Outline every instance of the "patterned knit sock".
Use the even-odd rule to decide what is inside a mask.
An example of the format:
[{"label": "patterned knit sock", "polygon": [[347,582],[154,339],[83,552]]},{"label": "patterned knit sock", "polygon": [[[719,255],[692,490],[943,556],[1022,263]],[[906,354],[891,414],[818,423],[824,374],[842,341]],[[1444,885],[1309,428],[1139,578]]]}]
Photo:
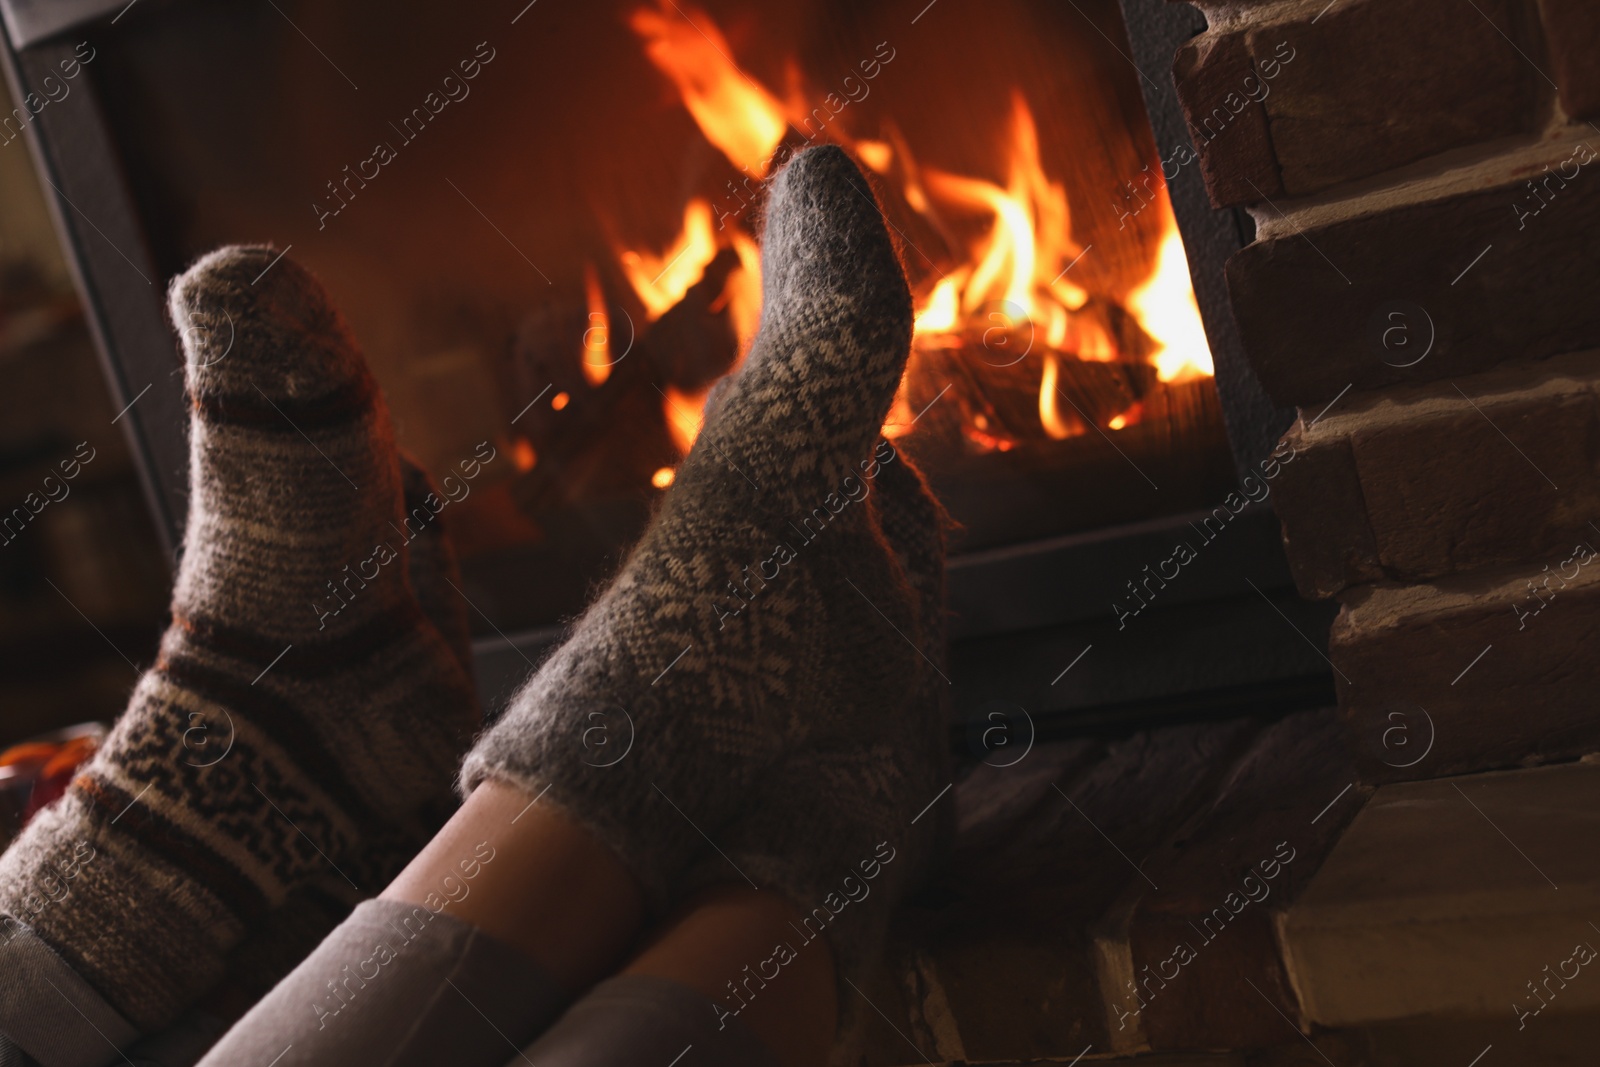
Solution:
[{"label": "patterned knit sock", "polygon": [[909,355],[911,308],[906,280],[868,184],[842,150],[822,146],[799,154],[773,181],[763,245],[763,314],[758,337],[684,463],[655,521],[620,573],[469,756],[462,775],[465,790],[491,775],[539,791],[617,851],[658,909],[670,902],[677,876],[704,840],[737,814],[755,782],[785,751],[815,731],[848,736],[856,707],[899,703],[917,655],[884,624],[913,629],[917,609],[863,500],[876,439]]},{"label": "patterned knit sock", "polygon": [[[879,619],[879,642],[915,643],[919,653],[896,702],[855,704],[851,730],[813,736],[768,773],[747,805],[747,813],[718,835],[684,879],[684,893],[708,884],[749,881],[784,894],[803,916],[793,938],[775,952],[777,966],[824,936],[837,963],[841,1031],[848,1039],[861,1015],[860,987],[867,965],[879,958],[892,909],[929,873],[953,837],[953,805],[944,790],[949,781],[949,685],[944,675],[943,513],[909,460],[890,451],[893,460],[880,466],[871,499],[900,571],[917,595],[916,624],[898,635]],[[748,991],[730,984],[723,1011],[738,1015]]]},{"label": "patterned knit sock", "polygon": [[341,320],[311,276],[269,248],[226,248],[204,258],[171,286],[170,310],[185,339],[186,379],[192,402],[189,518],[168,628],[156,666],[144,675],[105,745],[60,802],[40,814],[0,860],[0,911],[26,923],[138,1030],[157,1031],[221,978],[227,952],[295,889],[333,874],[362,893],[375,893],[427,838],[451,806],[450,784],[456,761],[478,719],[470,681],[449,642],[426,620],[406,577],[408,541],[417,532],[401,512],[401,473],[384,404]]},{"label": "patterned knit sock", "polygon": [[[291,891],[284,904],[266,916],[230,954],[227,963],[225,1002],[218,1006],[228,1018],[236,1016],[241,1008],[260,999],[315,949],[350,913],[364,896],[331,871],[324,876]],[[436,521],[420,527],[409,544],[408,571],[414,593],[425,615],[446,639],[465,670],[472,671],[470,632],[463,597],[459,594],[460,576],[454,549],[442,525]],[[443,498],[425,469],[402,454],[401,467],[406,515],[419,515],[431,493],[436,501]]]}]

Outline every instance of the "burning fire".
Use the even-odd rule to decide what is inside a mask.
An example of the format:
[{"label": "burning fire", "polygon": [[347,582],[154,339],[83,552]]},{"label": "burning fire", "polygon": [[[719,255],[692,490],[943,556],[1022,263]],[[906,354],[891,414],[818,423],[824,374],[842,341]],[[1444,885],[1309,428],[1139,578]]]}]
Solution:
[{"label": "burning fire", "polygon": [[588,312],[588,325],[583,337],[582,369],[585,379],[592,388],[604,383],[609,377],[612,363],[609,339],[610,330],[609,315],[605,305],[603,293],[595,270],[590,264],[585,270],[585,287]]},{"label": "burning fire", "polygon": [[[1091,425],[1061,389],[1065,361],[1108,362],[1125,359],[1102,314],[1090,314],[1091,293],[1068,275],[1093,249],[1074,240],[1066,188],[1043,170],[1036,120],[1020,92],[1013,91],[1002,183],[917,165],[900,142],[851,140],[834,124],[827,133],[886,180],[896,178],[905,203],[925,217],[983,221],[961,256],[916,302],[913,360],[883,431],[891,437],[908,432],[915,417],[906,392],[920,351],[960,349],[997,366],[1034,358],[1039,366],[1038,419],[1045,436],[1059,440],[1087,433]],[[649,59],[669,78],[706,139],[748,176],[765,177],[790,128],[804,125],[807,107],[797,90],[787,104],[736,67],[728,41],[704,12],[673,0],[658,0],[658,7],[637,9],[629,20]],[[620,250],[621,266],[652,321],[679,302],[722,247],[734,247],[740,260],[723,293],[743,351],[754,334],[759,315],[760,281],[758,247],[736,221],[716,231],[710,202],[696,197],[686,205],[679,237],[659,255],[636,249]],[[1147,358],[1160,382],[1174,385],[1213,375],[1212,361],[1188,275],[1181,238],[1163,187],[1151,207],[1161,222],[1154,268],[1122,303],[1150,340]],[[699,429],[704,395],[667,390],[664,411],[674,442],[686,453]],[[983,450],[1012,448],[1016,442],[992,433],[986,417],[976,413],[962,429],[971,443]],[[1137,401],[1104,423],[1113,432],[1138,423],[1144,406]],[[586,348],[585,373],[593,376]]]}]

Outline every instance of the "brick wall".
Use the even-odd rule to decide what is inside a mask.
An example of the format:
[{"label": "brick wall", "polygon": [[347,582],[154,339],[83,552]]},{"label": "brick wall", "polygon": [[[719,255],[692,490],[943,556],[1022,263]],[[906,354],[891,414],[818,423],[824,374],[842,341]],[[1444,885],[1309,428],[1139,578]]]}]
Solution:
[{"label": "brick wall", "polygon": [[[1204,4],[1210,28],[1179,50],[1173,71],[1211,202],[1250,211],[1257,238],[1227,264],[1228,291],[1246,354],[1271,398],[1302,412],[1284,440],[1297,451],[1274,496],[1301,593],[1342,602],[1330,645],[1344,712],[1370,779],[1429,776],[1583,755],[1600,749],[1589,695],[1600,690],[1600,658],[1588,653],[1600,595],[1600,411],[1600,253],[1600,72],[1600,5],[1590,0],[1221,0]],[[1416,727],[1403,754],[1393,742],[1396,721]]]}]

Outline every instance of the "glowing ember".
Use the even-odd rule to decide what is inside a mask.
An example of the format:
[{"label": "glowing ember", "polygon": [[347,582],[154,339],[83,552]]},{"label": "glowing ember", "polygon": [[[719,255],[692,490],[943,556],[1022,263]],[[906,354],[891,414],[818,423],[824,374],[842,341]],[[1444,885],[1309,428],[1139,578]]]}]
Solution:
[{"label": "glowing ember", "polygon": [[570,395],[565,391],[556,393],[552,398],[551,403],[552,410],[559,411],[564,409],[570,401]]},{"label": "glowing ember", "polygon": [[651,482],[654,487],[660,489],[664,489],[668,487],[673,483],[675,476],[675,472],[673,468],[667,467],[662,467],[654,472],[651,478]]},{"label": "glowing ember", "polygon": [[512,450],[512,456],[513,462],[519,472],[525,473],[533,469],[537,462],[537,455],[530,442],[525,438],[518,437],[513,441]]}]

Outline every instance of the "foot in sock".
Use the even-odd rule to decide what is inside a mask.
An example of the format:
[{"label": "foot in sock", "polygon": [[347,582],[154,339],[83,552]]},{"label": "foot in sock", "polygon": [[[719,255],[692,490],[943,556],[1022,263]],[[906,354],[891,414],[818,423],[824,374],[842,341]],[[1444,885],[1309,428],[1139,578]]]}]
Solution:
[{"label": "foot in sock", "polygon": [[[822,146],[801,153],[773,181],[763,242],[763,311],[759,335],[678,474],[658,516],[613,583],[578,622],[571,637],[537,672],[465,762],[463,789],[492,776],[541,793],[619,854],[658,911],[671,900],[677,878],[704,840],[737,815],[755,783],[783,754],[814,733],[839,738],[876,735],[876,708],[899,707],[920,657],[889,628],[916,629],[917,606],[861,497],[878,434],[908,358],[912,316],[906,280],[868,183],[840,149]],[[632,724],[633,746],[621,760],[594,752],[592,727],[624,722]]]},{"label": "foot in sock", "polygon": [[[221,998],[207,998],[207,1006],[227,1019],[236,1018],[304,960],[359,902],[363,897],[331,869],[321,878],[294,890],[283,904],[257,924],[248,937],[230,953]],[[465,601],[458,592],[460,575],[453,547],[440,522],[414,522],[407,551],[407,573],[421,610],[447,642],[465,671],[472,669],[470,634]],[[405,515],[428,515],[430,494],[436,502],[444,498],[423,467],[402,454],[401,467]]]},{"label": "foot in sock", "polygon": [[[684,892],[714,883],[747,881],[782,893],[803,916],[793,938],[779,949],[797,953],[825,935],[839,976],[839,1031],[848,1039],[860,1015],[859,987],[869,961],[879,958],[892,909],[929,873],[951,841],[954,814],[942,791],[950,780],[948,730],[949,685],[944,673],[943,513],[909,459],[886,448],[868,503],[878,517],[900,573],[914,591],[918,606],[915,625],[897,635],[880,619],[880,640],[914,644],[919,654],[899,701],[867,716],[848,734],[819,735],[794,751],[766,776],[740,819],[714,838],[717,850],[706,850],[684,879]],[[718,1016],[739,1016],[750,990],[732,974]]]},{"label": "foot in sock", "polygon": [[[426,619],[408,580],[400,466],[382,398],[340,319],[310,275],[269,248],[226,248],[204,258],[171,286],[170,313],[185,335],[186,383],[192,402],[189,518],[168,628],[156,666],[144,675],[104,746],[60,802],[40,814],[0,860],[0,911],[28,926],[134,1027],[147,1034],[166,1025],[222,977],[228,952],[295,891],[332,875],[369,894],[382,886],[449,813],[455,763],[478,720],[472,686],[457,649]],[[226,757],[197,759],[188,730],[198,723],[232,734]],[[69,902],[38,907],[38,886],[58,881],[70,868]],[[197,339],[228,334],[236,338],[225,356],[210,359]]]}]

